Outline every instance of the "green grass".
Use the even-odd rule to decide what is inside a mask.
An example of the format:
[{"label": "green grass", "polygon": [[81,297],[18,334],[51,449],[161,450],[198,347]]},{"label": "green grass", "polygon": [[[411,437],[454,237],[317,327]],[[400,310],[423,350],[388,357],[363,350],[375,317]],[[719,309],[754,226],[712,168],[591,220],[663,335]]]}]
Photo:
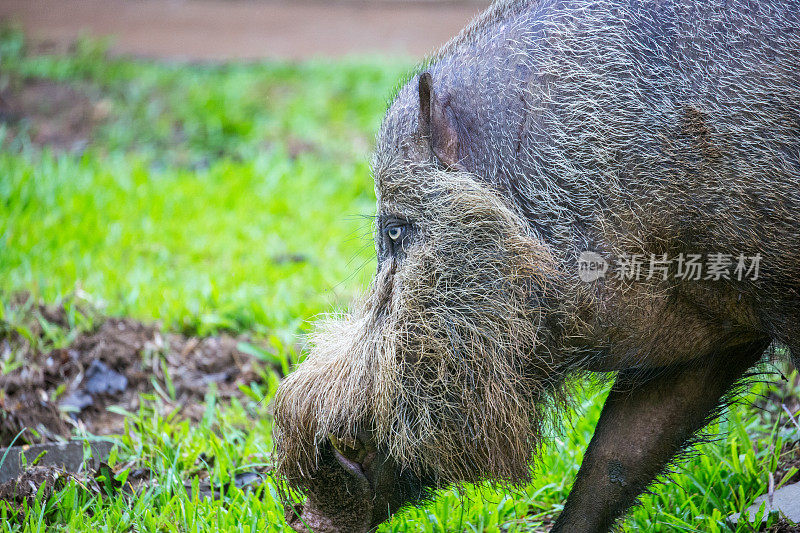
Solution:
[{"label": "green grass", "polygon": [[19,33],[6,33],[1,49],[6,76],[52,79],[76,84],[110,108],[111,119],[97,130],[94,140],[80,156],[35,151],[18,138],[0,153],[0,203],[5,207],[0,226],[0,289],[7,292],[27,288],[48,301],[73,291],[77,285],[104,305],[107,313],[162,320],[168,325],[205,333],[221,328],[295,332],[299,322],[334,305],[345,305],[372,270],[369,236],[375,199],[366,156],[385,104],[383,98],[408,66],[356,61],[329,66],[319,63],[189,67],[105,59],[95,46],[83,43],[73,57],[24,57]]},{"label": "green grass", "polygon": [[[38,78],[66,83],[88,93],[108,111],[108,119],[95,130],[92,141],[78,153],[55,152],[34,146],[24,134],[13,138],[0,128],[0,284],[0,315],[4,329],[25,333],[25,319],[8,306],[13,293],[24,290],[47,302],[86,300],[106,314],[162,321],[164,327],[202,335],[224,330],[244,332],[279,346],[282,357],[295,357],[295,340],[316,314],[344,306],[366,283],[374,267],[370,236],[374,197],[367,161],[371,141],[392,88],[412,65],[372,58],[335,62],[205,65],[163,64],[106,57],[100,44],[82,41],[70,56],[28,56],[21,33],[5,29],[0,37],[0,87]],[[0,502],[0,530],[139,531],[257,531],[285,529],[273,482],[248,492],[231,487],[221,500],[205,501],[187,495],[183,483],[196,483],[203,456],[216,458],[208,469],[215,482],[223,483],[238,471],[266,463],[271,446],[268,405],[277,380],[247,389],[247,400],[220,406],[210,391],[204,420],[198,426],[160,413],[158,395],[146,397],[140,412],[129,414],[128,427],[110,461],[113,465],[134,461],[152,468],[155,483],[137,497],[102,496],[85,492],[73,481],[49,499],[39,498],[20,525],[2,518],[11,511]],[[670,477],[675,482],[658,486],[625,521],[628,531],[725,531],[724,516],[747,507],[766,487],[783,440],[798,437],[746,404],[729,409],[719,438],[703,446]],[[473,487],[446,491],[425,508],[409,510],[382,527],[380,531],[535,531],[540,521],[559,513],[599,414],[604,392],[589,388],[570,429],[550,443],[538,464],[535,482],[514,492]],[[47,331],[47,346],[67,345],[76,330],[91,328],[93,318],[75,310],[70,329]],[[759,384],[751,394],[764,393],[768,386]],[[20,361],[5,360],[5,372]]]}]

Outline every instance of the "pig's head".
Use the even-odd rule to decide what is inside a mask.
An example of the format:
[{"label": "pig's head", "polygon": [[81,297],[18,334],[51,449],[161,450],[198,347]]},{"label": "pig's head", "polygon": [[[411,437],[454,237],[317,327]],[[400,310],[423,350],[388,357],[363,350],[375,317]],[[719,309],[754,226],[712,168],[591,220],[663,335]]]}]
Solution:
[{"label": "pig's head", "polygon": [[545,408],[557,374],[550,353],[541,346],[545,332],[543,310],[554,270],[552,257],[510,203],[488,185],[458,166],[458,138],[432,91],[429,77],[420,77],[418,101],[413,101],[412,128],[390,125],[411,112],[399,100],[392,107],[379,139],[374,167],[378,205],[376,224],[377,272],[367,295],[346,314],[321,321],[313,334],[307,359],[282,383],[274,403],[277,471],[291,488],[307,496],[305,504],[287,505],[287,520],[297,531],[368,531],[403,506],[421,501],[437,488],[460,482],[520,483],[530,477],[530,462],[540,440]]}]

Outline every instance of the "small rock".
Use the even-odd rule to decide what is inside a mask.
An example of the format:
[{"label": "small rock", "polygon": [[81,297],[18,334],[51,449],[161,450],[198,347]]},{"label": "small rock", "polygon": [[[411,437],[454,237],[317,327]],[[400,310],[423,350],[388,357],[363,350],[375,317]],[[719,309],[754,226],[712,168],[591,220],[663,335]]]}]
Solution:
[{"label": "small rock", "polygon": [[[766,502],[766,512],[763,518],[765,522],[770,513],[777,512],[788,519],[793,522],[800,522],[800,483],[793,484],[784,486],[774,492],[770,501],[769,495],[763,495],[758,497],[753,504],[744,511],[745,518],[748,522],[752,522],[755,518],[761,506]],[[729,516],[728,521],[734,524],[738,523],[741,517],[740,513],[736,513]]]},{"label": "small rock", "polygon": [[123,392],[127,387],[128,381],[125,376],[111,369],[101,361],[95,359],[88,368],[83,382],[83,386],[87,393],[94,395],[101,394],[117,394]]}]

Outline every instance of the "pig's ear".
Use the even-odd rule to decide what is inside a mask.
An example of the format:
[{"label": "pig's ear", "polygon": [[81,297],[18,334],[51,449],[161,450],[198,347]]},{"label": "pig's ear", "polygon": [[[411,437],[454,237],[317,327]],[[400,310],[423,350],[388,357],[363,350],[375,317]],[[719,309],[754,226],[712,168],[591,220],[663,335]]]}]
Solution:
[{"label": "pig's ear", "polygon": [[419,113],[420,131],[424,138],[428,140],[432,153],[447,167],[453,169],[459,167],[458,148],[458,139],[455,118],[450,107],[439,100],[434,92],[432,76],[429,72],[424,72],[419,77]]}]

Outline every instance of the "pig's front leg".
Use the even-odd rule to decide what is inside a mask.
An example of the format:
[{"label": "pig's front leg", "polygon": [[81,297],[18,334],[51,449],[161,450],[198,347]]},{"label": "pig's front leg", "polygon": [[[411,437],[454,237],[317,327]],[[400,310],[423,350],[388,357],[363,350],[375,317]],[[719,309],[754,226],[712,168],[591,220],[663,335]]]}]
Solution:
[{"label": "pig's front leg", "polygon": [[665,467],[674,456],[690,442],[693,435],[710,421],[725,394],[742,374],[758,360],[768,343],[759,341],[678,367],[653,371],[645,378],[633,371],[620,373],[608,398],[567,502],[552,531],[567,533],[600,532],[607,531]]}]

